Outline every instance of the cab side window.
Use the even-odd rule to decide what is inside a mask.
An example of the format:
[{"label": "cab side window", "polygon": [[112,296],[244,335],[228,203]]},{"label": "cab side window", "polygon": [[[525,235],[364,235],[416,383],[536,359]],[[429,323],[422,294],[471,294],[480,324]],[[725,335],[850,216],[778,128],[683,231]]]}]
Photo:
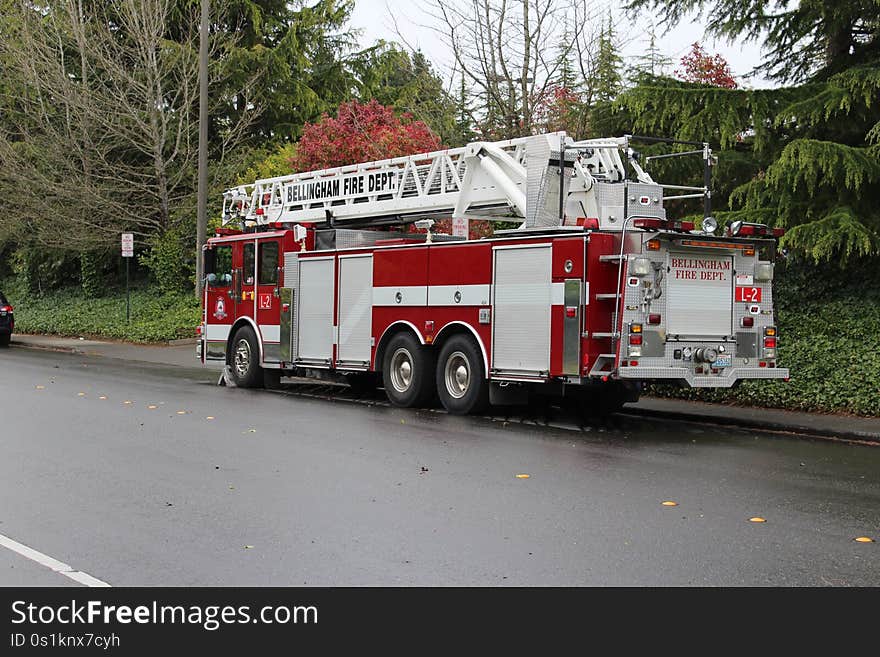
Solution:
[{"label": "cab side window", "polygon": [[231,246],[220,246],[213,248],[212,258],[206,258],[206,262],[212,267],[208,274],[208,280],[210,285],[217,287],[225,287],[231,285],[232,279],[232,247]]},{"label": "cab side window", "polygon": [[258,276],[260,285],[276,285],[278,281],[279,245],[276,240],[271,242],[264,242],[260,244],[259,261],[259,269]]},{"label": "cab side window", "polygon": [[255,245],[251,242],[243,245],[243,261],[242,274],[245,285],[254,285],[255,254]]}]

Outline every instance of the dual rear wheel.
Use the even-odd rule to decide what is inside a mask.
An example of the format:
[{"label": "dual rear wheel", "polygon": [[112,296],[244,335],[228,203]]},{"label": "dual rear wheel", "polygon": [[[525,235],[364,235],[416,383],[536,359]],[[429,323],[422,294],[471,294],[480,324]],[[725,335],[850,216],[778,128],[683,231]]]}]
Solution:
[{"label": "dual rear wheel", "polygon": [[383,377],[385,390],[391,402],[396,406],[407,407],[425,405],[436,394],[444,407],[452,414],[466,414],[482,411],[488,404],[488,384],[481,351],[472,338],[463,334],[454,335],[445,342],[438,354],[433,348],[423,345],[409,332],[402,332],[392,337],[385,351],[383,362]]}]

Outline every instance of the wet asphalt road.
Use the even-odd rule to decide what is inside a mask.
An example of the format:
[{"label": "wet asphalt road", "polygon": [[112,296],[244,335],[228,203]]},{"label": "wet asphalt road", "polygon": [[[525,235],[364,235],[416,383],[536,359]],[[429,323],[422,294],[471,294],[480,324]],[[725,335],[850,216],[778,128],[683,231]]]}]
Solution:
[{"label": "wet asphalt road", "polygon": [[[214,372],[157,366],[129,366],[101,358],[14,349],[0,353],[0,533],[114,585],[880,585],[880,543],[855,543],[855,536],[880,537],[880,448],[618,416],[566,429],[542,426],[542,418],[459,418],[432,410],[415,411],[304,396],[296,386],[284,394],[216,388]],[[0,546],[0,585],[71,585],[72,581]]]}]

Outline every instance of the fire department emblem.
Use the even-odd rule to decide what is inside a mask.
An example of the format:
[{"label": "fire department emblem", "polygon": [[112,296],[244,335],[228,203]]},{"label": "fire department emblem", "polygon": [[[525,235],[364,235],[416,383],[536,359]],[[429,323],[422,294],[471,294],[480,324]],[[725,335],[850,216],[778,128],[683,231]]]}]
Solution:
[{"label": "fire department emblem", "polygon": [[225,303],[222,297],[218,297],[216,304],[215,309],[213,316],[219,320],[222,320],[226,318],[227,314],[225,311]]}]

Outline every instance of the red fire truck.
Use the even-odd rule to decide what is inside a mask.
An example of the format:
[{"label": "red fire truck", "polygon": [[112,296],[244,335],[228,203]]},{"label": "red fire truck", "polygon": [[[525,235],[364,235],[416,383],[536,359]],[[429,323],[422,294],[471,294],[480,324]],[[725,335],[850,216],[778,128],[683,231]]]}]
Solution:
[{"label": "red fire truck", "polygon": [[[406,407],[424,404],[436,396],[451,413],[474,413],[490,403],[522,403],[532,394],[575,395],[612,409],[635,399],[646,382],[672,382],[695,387],[730,387],[745,379],[788,379],[788,370],[777,366],[777,334],[773,312],[772,284],[777,233],[762,225],[735,223],[721,236],[708,213],[709,174],[714,159],[707,143],[681,154],[701,153],[707,172],[705,187],[656,184],[631,148],[632,137],[577,141],[560,132],[492,143],[476,142],[461,148],[261,180],[225,192],[223,228],[206,244],[203,318],[198,346],[199,359],[225,361],[225,381],[241,387],[276,386],[282,376],[306,376],[383,386],[392,404]],[[703,197],[708,211],[700,227],[667,218],[664,201]],[[518,223],[518,228],[497,231],[491,238],[468,239],[467,222],[475,218]],[[431,233],[434,218],[452,218],[453,235]],[[410,223],[427,232],[405,232]]]}]

